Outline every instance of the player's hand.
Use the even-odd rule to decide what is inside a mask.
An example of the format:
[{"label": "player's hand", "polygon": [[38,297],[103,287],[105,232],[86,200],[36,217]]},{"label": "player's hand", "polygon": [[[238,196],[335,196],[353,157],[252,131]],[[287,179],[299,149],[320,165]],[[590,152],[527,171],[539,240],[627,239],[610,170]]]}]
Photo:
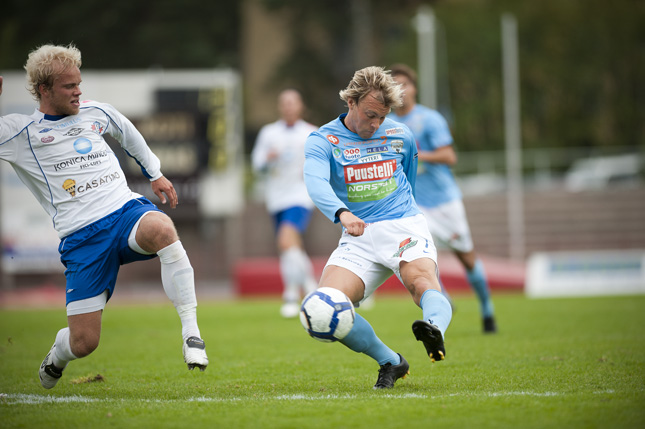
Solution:
[{"label": "player's hand", "polygon": [[178,203],[178,199],[177,194],[171,182],[163,176],[156,180],[151,182],[151,186],[153,191],[157,196],[160,200],[162,204],[166,204],[168,200],[171,208],[174,209]]},{"label": "player's hand", "polygon": [[339,219],[342,226],[346,229],[347,233],[353,236],[360,236],[363,234],[366,227],[366,223],[362,220],[350,212],[346,211],[339,214]]}]

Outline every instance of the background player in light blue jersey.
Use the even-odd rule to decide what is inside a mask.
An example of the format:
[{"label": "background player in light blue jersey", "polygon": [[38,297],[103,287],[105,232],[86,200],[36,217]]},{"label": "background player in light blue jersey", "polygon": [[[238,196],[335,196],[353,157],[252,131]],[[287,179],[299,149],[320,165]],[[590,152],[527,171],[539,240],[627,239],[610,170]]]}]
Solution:
[{"label": "background player in light blue jersey", "polygon": [[[427,354],[433,362],[445,358],[444,336],[452,315],[451,305],[443,294],[437,277],[436,250],[425,221],[413,198],[417,165],[417,151],[413,136],[407,127],[386,118],[391,108],[401,104],[402,89],[382,67],[367,67],[356,72],[347,87],[340,92],[341,99],[347,103],[348,111],[310,135],[306,142],[304,175],[307,189],[313,201],[325,216],[344,227],[339,244],[325,266],[319,286],[334,288],[344,292],[356,306],[366,299],[394,272],[411,294],[414,301],[422,310],[423,320],[414,321],[411,327],[416,338],[424,344]],[[385,345],[376,335],[370,324],[357,313],[351,332],[340,342],[353,351],[366,354],[378,362],[380,367],[375,389],[392,388],[397,379],[408,375],[409,365],[403,357]]]},{"label": "background player in light blue jersey", "polygon": [[416,103],[417,87],[417,75],[411,68],[400,63],[391,67],[392,76],[402,87],[404,92],[402,105],[396,108],[389,116],[396,121],[406,124],[413,132],[418,146],[420,162],[417,175],[416,200],[427,220],[430,232],[435,239],[452,250],[465,268],[468,281],[479,299],[482,318],[483,332],[493,333],[497,330],[487,278],[482,261],[476,255],[462,199],[462,195],[449,166],[456,164],[457,157],[452,144],[453,140],[447,122],[439,112]]},{"label": "background player in light blue jersey", "polygon": [[[8,162],[50,216],[61,239],[59,250],[66,272],[66,301],[68,326],[58,331],[55,341],[39,368],[39,377],[42,387],[49,389],[55,386],[70,361],[87,356],[98,347],[101,331],[102,313],[114,290],[120,265],[160,256],[162,286],[179,314],[182,326],[182,351],[189,370],[198,367],[203,371],[209,363],[197,323],[194,272],[171,219],[148,200],[130,190],[116,156],[104,139],[103,134],[110,134],[141,165],[142,171],[150,180],[152,189],[164,205],[168,201],[172,209],[179,203],[173,184],[161,174],[159,161],[131,122],[109,104],[81,101],[81,53],[74,45],[64,46],[44,45],[30,53],[25,66],[29,89],[40,105],[32,115],[10,114],[0,118],[0,159]],[[0,77],[0,95],[2,91],[2,77]]]}]

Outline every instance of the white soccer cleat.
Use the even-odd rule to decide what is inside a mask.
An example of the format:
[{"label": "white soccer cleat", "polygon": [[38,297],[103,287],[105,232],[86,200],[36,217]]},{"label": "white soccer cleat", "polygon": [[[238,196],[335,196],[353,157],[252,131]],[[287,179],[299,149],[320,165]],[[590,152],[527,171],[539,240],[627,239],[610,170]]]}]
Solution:
[{"label": "white soccer cleat", "polygon": [[299,316],[300,310],[300,306],[298,303],[292,302],[286,302],[281,306],[280,313],[282,317],[287,318],[295,318],[295,317]]},{"label": "white soccer cleat", "polygon": [[191,370],[197,367],[202,371],[205,370],[209,362],[205,350],[205,342],[200,338],[194,336],[188,338],[183,345],[183,352],[184,360],[187,365],[189,370]]},{"label": "white soccer cleat", "polygon": [[39,377],[41,384],[45,389],[49,389],[53,388],[61,377],[63,369],[56,367],[53,363],[53,354],[56,346],[55,342],[49,352],[45,357],[39,369]]}]

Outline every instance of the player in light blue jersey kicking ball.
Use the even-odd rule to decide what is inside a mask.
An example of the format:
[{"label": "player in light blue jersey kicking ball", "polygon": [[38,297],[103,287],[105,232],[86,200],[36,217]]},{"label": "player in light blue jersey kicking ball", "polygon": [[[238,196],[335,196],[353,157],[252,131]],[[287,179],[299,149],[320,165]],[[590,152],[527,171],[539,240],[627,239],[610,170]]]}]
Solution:
[{"label": "player in light blue jersey kicking ball", "polygon": [[[342,225],[342,237],[325,266],[319,286],[340,289],[356,306],[369,297],[394,272],[409,291],[414,301],[422,310],[422,320],[413,321],[412,330],[417,340],[423,342],[427,354],[434,363],[445,358],[444,336],[452,315],[451,305],[442,293],[437,275],[436,250],[425,220],[414,199],[417,164],[417,150],[413,135],[406,126],[385,118],[392,108],[401,105],[402,89],[382,67],[367,67],[356,72],[347,87],[340,92],[341,99],[347,103],[348,111],[310,135],[306,143],[304,175],[307,189],[316,206],[332,221]],[[340,342],[355,352],[366,354],[379,363],[380,369],[375,389],[392,388],[397,379],[405,377],[410,369],[407,360],[380,341],[369,323],[357,313],[353,329]]]},{"label": "player in light blue jersey kicking ball", "polygon": [[[171,208],[177,207],[178,199],[172,183],[162,175],[159,160],[148,147],[143,137],[129,120],[110,105],[92,101],[81,101],[81,53],[74,45],[64,46],[44,45],[30,53],[25,66],[29,89],[40,105],[32,115],[10,114],[0,118],[0,159],[9,163],[52,219],[53,225],[61,239],[59,250],[62,262],[66,268],[66,305],[68,326],[58,331],[54,344],[40,366],[39,376],[42,387],[49,389],[55,386],[70,361],[87,356],[99,346],[102,312],[113,293],[120,265],[159,256],[163,288],[178,312],[182,326],[182,350],[188,369],[199,368],[203,371],[209,363],[197,323],[194,272],[171,219],[146,198],[131,191],[116,156],[102,136],[109,133],[135,159],[150,182],[153,191],[164,205],[168,200]],[[2,77],[0,77],[0,95],[2,91]]]},{"label": "player in light blue jersey kicking ball", "polygon": [[452,250],[465,268],[468,281],[479,299],[484,333],[493,333],[497,331],[493,305],[490,295],[486,274],[481,260],[476,255],[462,199],[462,195],[449,166],[456,164],[457,157],[452,144],[453,140],[447,122],[439,112],[416,103],[417,79],[416,73],[406,65],[398,64],[391,67],[392,76],[404,88],[403,104],[395,109],[390,118],[405,124],[412,130],[418,146],[420,163],[417,175],[416,200],[427,220],[429,229],[433,237]]}]

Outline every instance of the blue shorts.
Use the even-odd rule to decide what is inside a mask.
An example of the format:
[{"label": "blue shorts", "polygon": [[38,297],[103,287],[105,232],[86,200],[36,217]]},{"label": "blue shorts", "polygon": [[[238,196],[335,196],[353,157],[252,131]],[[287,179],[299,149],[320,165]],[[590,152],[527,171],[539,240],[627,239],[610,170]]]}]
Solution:
[{"label": "blue shorts", "polygon": [[288,222],[293,225],[301,234],[305,232],[311,218],[312,210],[303,207],[295,206],[279,212],[273,215],[276,233],[282,223]]},{"label": "blue shorts", "polygon": [[128,245],[128,240],[131,230],[144,213],[151,211],[161,211],[145,197],[128,201],[124,206],[101,219],[63,238],[59,246],[61,261],[66,268],[65,273],[67,282],[66,287],[66,305],[74,301],[95,297],[108,290],[108,300],[113,293],[120,265],[132,262],[154,258],[157,254],[145,255],[133,251]]}]

